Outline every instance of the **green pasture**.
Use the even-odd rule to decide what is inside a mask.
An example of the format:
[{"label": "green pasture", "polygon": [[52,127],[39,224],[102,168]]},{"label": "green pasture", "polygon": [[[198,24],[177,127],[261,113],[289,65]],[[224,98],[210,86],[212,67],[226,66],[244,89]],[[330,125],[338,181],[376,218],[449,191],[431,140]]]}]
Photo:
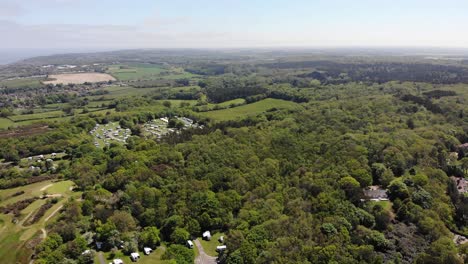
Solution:
[{"label": "green pasture", "polygon": [[236,107],[232,108],[212,111],[198,113],[201,115],[212,119],[216,121],[224,121],[240,119],[250,116],[255,116],[273,108],[278,109],[286,109],[295,110],[303,108],[301,105],[293,102],[277,99],[268,98],[257,102]]}]

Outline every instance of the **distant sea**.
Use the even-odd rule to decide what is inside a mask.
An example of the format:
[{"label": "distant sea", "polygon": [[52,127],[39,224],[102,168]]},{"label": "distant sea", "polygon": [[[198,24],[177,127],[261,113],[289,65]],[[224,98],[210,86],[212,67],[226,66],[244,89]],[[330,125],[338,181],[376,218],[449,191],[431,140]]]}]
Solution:
[{"label": "distant sea", "polygon": [[48,52],[44,50],[36,50],[16,49],[0,49],[0,64],[7,64],[19,61],[28,58],[36,56],[47,55],[52,54],[51,51]]},{"label": "distant sea", "polygon": [[45,56],[57,54],[62,54],[80,52],[91,52],[96,50],[71,49],[14,49],[0,49],[0,65],[12,63],[25,59],[40,56]]}]

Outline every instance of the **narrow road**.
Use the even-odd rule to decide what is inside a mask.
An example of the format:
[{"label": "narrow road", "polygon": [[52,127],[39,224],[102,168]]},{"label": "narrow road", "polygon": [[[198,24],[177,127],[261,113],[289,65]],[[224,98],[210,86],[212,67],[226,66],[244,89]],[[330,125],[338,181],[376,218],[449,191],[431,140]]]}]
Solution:
[{"label": "narrow road", "polygon": [[195,259],[195,264],[216,264],[216,257],[208,256],[210,255],[206,254],[199,240],[197,238],[194,242],[199,251],[199,257],[198,255]]},{"label": "narrow road", "polygon": [[98,252],[98,258],[100,263],[102,264],[106,264],[106,261],[102,253],[103,252]]}]

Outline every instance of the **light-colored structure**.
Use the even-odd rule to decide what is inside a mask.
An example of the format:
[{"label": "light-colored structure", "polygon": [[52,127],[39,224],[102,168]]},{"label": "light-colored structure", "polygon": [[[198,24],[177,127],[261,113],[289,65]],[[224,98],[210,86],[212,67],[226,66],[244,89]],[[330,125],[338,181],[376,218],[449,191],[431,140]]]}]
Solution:
[{"label": "light-colored structure", "polygon": [[211,235],[210,231],[205,231],[202,236],[204,240],[208,240],[207,241],[211,240]]},{"label": "light-colored structure", "polygon": [[134,252],[130,254],[130,257],[132,261],[136,262],[140,257],[139,253],[135,252]]},{"label": "light-colored structure", "polygon": [[148,247],[144,247],[144,249],[143,249],[145,254],[148,255],[153,251],[152,249]]},{"label": "light-colored structure", "polygon": [[192,249],[194,245],[192,241],[190,240],[188,240],[187,243],[187,247],[191,249]]}]

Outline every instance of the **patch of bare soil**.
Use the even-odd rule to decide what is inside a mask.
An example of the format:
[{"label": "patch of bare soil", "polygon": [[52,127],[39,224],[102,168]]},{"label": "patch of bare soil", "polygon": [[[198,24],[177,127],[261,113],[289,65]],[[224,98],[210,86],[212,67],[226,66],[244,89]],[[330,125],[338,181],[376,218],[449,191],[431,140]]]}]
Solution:
[{"label": "patch of bare soil", "polygon": [[69,74],[63,74],[51,75],[47,76],[52,80],[48,81],[45,81],[42,83],[47,84],[82,84],[86,82],[94,83],[99,82],[115,81],[116,79],[112,76],[108,74],[102,73],[73,73]]}]

